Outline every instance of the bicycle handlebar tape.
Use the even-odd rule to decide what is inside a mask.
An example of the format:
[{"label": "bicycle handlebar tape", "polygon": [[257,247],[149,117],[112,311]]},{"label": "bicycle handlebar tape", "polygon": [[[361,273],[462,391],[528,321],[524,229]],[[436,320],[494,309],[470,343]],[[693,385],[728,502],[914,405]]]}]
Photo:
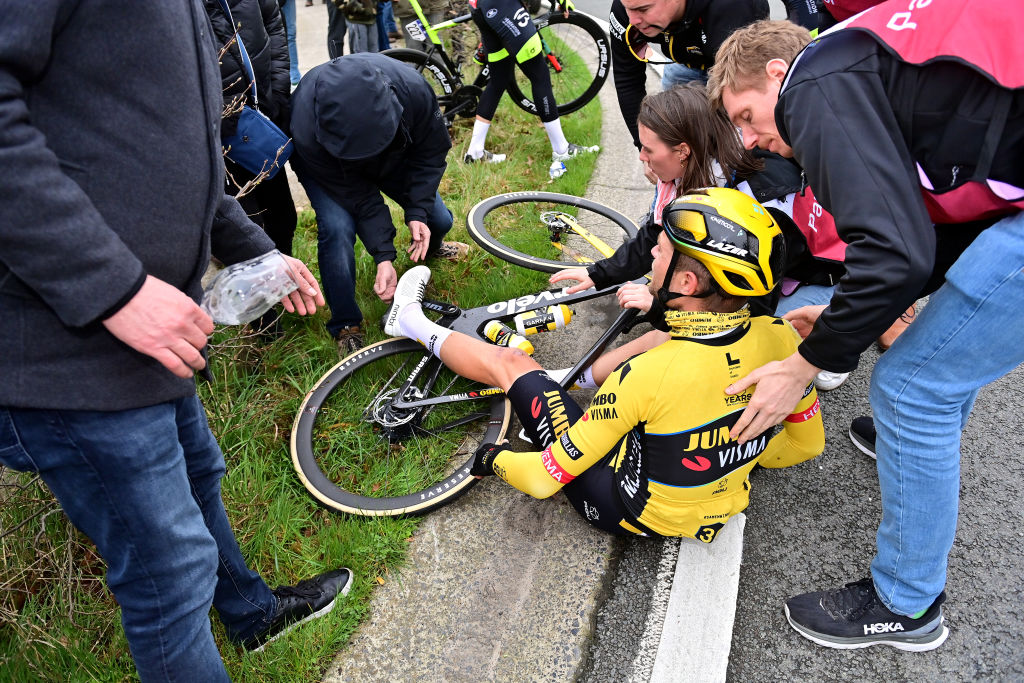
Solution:
[{"label": "bicycle handlebar tape", "polygon": [[484,443],[477,449],[472,467],[469,473],[474,476],[489,476],[494,475],[493,464],[498,455],[506,449],[502,445],[498,445],[491,443]]}]

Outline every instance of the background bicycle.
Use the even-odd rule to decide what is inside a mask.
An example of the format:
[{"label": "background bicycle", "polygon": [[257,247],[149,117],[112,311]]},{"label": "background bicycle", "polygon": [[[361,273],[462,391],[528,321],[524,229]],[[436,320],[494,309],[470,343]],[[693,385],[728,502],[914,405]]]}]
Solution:
[{"label": "background bicycle", "polygon": [[[510,431],[512,408],[501,391],[454,375],[416,341],[393,338],[365,347],[330,369],[305,397],[292,428],[291,447],[293,463],[304,485],[324,505],[347,513],[370,516],[387,516],[424,513],[454,500],[477,482],[468,471],[478,444],[499,441]],[[426,301],[423,309],[440,314],[439,324],[485,339],[485,326],[494,319],[510,325],[518,314],[542,313],[552,305],[571,306],[615,293],[616,287],[567,295],[563,289],[529,293],[464,310],[449,303]],[[604,249],[636,234],[637,227],[628,218],[606,207],[565,195],[513,192],[514,204],[572,215],[579,211],[576,205],[584,201],[603,235],[589,237]],[[589,349],[572,358],[578,371],[584,368],[626,328],[636,311],[630,311],[619,318]],[[566,230],[577,240],[588,230],[582,217]],[[546,264],[532,262],[523,265],[535,269],[548,269]],[[554,255],[567,254],[547,243]],[[548,233],[543,222],[538,232]]]},{"label": "background bicycle", "polygon": [[[556,9],[553,0],[551,12],[532,18],[541,37],[546,59],[551,71],[551,83],[560,116],[576,111],[594,98],[606,80],[610,69],[610,57],[608,37],[597,23],[585,14],[570,10],[567,16]],[[409,0],[418,18],[407,26],[413,37],[429,44],[427,52],[408,48],[393,48],[382,53],[413,67],[431,83],[448,126],[458,117],[470,118],[475,115],[479,98],[489,79],[488,65],[484,62],[472,83],[464,79],[465,55],[450,56],[440,33],[471,20],[471,14],[462,15],[436,25],[431,25],[416,0]],[[509,95],[518,107],[536,113],[528,80],[517,70],[516,80],[509,86]]]}]

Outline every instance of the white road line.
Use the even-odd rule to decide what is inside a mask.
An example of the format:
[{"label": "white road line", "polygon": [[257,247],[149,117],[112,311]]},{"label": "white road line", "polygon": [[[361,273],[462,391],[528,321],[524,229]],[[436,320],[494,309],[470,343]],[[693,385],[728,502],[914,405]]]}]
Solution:
[{"label": "white road line", "polygon": [[673,582],[653,670],[649,680],[653,683],[684,681],[688,683],[725,682],[735,614],[745,522],[745,516],[741,513],[733,517],[722,529],[713,543],[705,544],[687,539],[680,544]]}]

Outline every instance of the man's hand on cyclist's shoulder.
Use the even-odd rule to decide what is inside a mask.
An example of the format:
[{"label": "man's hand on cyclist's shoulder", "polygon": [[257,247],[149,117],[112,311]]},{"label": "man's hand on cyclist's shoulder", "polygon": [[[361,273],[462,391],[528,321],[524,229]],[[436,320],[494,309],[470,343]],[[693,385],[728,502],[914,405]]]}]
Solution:
[{"label": "man's hand on cyclist's shoulder", "polygon": [[823,311],[827,307],[824,305],[811,305],[797,308],[786,313],[783,318],[791,323],[801,337],[806,338],[813,329],[815,324]]},{"label": "man's hand on cyclist's shoulder", "polygon": [[554,284],[567,280],[575,280],[579,283],[570,287],[565,291],[568,295],[594,287],[595,285],[586,268],[577,267],[564,269],[550,276],[549,283]]},{"label": "man's hand on cyclist's shoulder", "polygon": [[773,361],[756,369],[727,387],[724,392],[729,395],[741,394],[751,386],[757,384],[747,406],[730,432],[730,436],[742,444],[756,437],[772,426],[779,424],[793,411],[804,394],[806,388],[820,370],[806,360],[797,351],[782,361]]}]

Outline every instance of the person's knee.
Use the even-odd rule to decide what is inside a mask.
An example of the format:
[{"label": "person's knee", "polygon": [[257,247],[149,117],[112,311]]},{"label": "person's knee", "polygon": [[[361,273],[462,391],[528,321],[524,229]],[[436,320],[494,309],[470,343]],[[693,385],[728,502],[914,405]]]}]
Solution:
[{"label": "person's knee", "polygon": [[495,346],[490,348],[491,356],[488,361],[494,372],[497,383],[506,392],[518,378],[527,373],[541,368],[540,364],[526,353],[516,348],[500,347]]}]

